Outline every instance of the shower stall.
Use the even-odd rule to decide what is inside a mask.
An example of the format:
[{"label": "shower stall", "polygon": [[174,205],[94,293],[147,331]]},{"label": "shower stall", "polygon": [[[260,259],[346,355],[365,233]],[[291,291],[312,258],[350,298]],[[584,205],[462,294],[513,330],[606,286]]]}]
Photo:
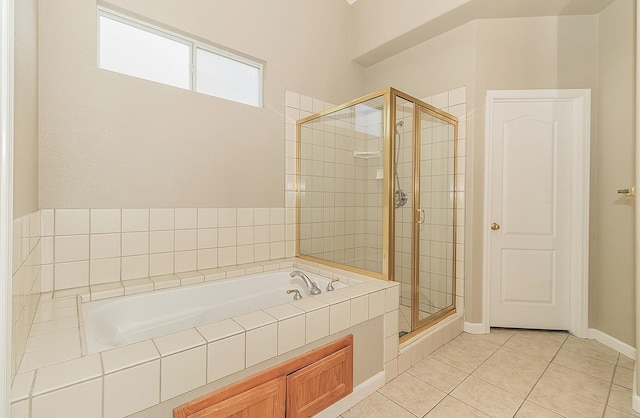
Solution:
[{"label": "shower stall", "polygon": [[393,88],[388,88],[297,121],[297,257],[400,283],[400,337],[405,339],[455,311],[456,193],[456,151],[458,122],[456,117]]}]

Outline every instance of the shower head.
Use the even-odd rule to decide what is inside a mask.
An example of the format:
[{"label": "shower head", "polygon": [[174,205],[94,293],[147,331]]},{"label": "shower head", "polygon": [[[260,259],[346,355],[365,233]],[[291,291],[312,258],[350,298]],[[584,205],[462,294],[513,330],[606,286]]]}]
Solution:
[{"label": "shower head", "polygon": [[396,124],[396,127],[403,127],[404,125],[404,121],[402,120],[400,122],[399,120]]}]

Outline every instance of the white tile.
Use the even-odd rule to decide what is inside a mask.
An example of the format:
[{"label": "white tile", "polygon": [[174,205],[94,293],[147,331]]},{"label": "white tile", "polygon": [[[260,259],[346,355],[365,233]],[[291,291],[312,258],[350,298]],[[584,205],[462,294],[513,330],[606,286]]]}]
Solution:
[{"label": "white tile", "polygon": [[444,108],[449,106],[449,103],[448,98],[449,100],[448,92],[443,92],[432,96],[431,103],[434,106],[440,108]]},{"label": "white tile", "polygon": [[396,285],[386,289],[385,298],[385,313],[387,313],[398,309],[399,303],[399,289],[400,289],[399,285]]},{"label": "white tile", "polygon": [[291,304],[281,304],[276,306],[264,309],[264,311],[278,320],[282,320],[294,317],[295,316],[301,315],[305,312],[303,310],[298,308]]},{"label": "white tile", "polygon": [[204,345],[196,348],[166,357],[161,358],[161,402],[169,399],[186,392],[197,388],[206,384],[207,378],[206,374],[207,370],[206,366],[207,360],[207,349]]},{"label": "white tile", "polygon": [[434,352],[434,337],[433,333],[428,333],[425,337],[423,343],[422,342],[423,357],[426,357]]},{"label": "white tile", "polygon": [[396,358],[384,364],[385,379],[385,383],[389,383],[391,380],[395,379],[398,375],[398,363],[397,358]]},{"label": "white tile", "polygon": [[[390,337],[385,338],[384,345],[384,361],[387,362],[391,360],[396,357],[397,357],[398,353],[398,337],[399,336],[395,335]],[[408,356],[411,356],[410,351]]]},{"label": "white tile", "polygon": [[79,261],[81,262],[60,263],[56,263],[54,269],[54,285],[56,290],[73,288],[77,287],[86,286],[89,284],[89,261]]},{"label": "white tile", "polygon": [[111,258],[116,257],[120,257],[121,253],[121,236],[118,232],[117,234],[105,234],[91,235],[90,243],[91,247],[90,255],[91,259]]},{"label": "white tile", "polygon": [[[398,365],[398,373],[400,374],[406,372],[411,366],[411,350],[409,346],[401,348],[397,356]],[[386,343],[385,346],[386,349]]]},{"label": "white tile", "polygon": [[217,228],[209,228],[205,229],[197,229],[197,248],[201,249],[212,248],[216,248],[218,245],[218,232]]},{"label": "white tile", "polygon": [[218,248],[218,266],[220,267],[234,265],[236,264],[236,247],[227,247],[225,248]]},{"label": "white tile", "polygon": [[254,242],[257,243],[268,243],[270,240],[270,226],[266,225],[262,226],[255,226],[254,229]]},{"label": "white tile", "polygon": [[284,208],[270,208],[270,224],[273,225],[278,225],[285,224],[285,213]]},{"label": "white tile", "polygon": [[49,264],[47,265],[43,265],[41,269],[41,292],[52,292],[54,289],[54,273],[53,264]]},{"label": "white tile", "polygon": [[89,234],[90,227],[89,218],[89,209],[55,209],[55,235],[74,235]]},{"label": "white tile", "polygon": [[352,298],[351,301],[351,326],[364,322],[368,320],[369,308],[369,299],[368,295]]},{"label": "white tile", "polygon": [[254,245],[241,245],[236,247],[237,255],[237,264],[243,264],[252,263],[255,261],[254,256]]},{"label": "white tile", "polygon": [[125,294],[124,289],[122,282],[118,281],[117,282],[100,284],[92,285],[90,286],[91,296],[91,300],[99,300],[114,297],[122,296]]},{"label": "white tile", "polygon": [[278,322],[278,355],[280,355],[295,349],[301,347],[305,344],[305,315],[301,314]]},{"label": "white tile", "polygon": [[154,231],[150,232],[149,239],[149,252],[153,254],[158,253],[163,253],[170,252],[174,251],[174,230],[168,231]]},{"label": "white tile", "polygon": [[53,392],[40,396],[34,397],[32,401],[32,418],[57,418],[80,417],[102,417],[102,392],[103,388],[101,379],[95,379],[90,381],[75,385]]},{"label": "white tile", "polygon": [[207,383],[211,382],[239,371],[245,369],[245,333],[236,335],[213,342],[208,344],[207,379]]},{"label": "white tile", "polygon": [[173,287],[180,286],[180,279],[176,275],[172,274],[161,275],[151,276],[150,279],[154,284],[154,290],[158,290]]},{"label": "white tile", "polygon": [[270,224],[270,209],[268,208],[256,208],[254,212],[254,224],[257,226],[266,226]]},{"label": "white tile", "polygon": [[210,269],[214,268],[218,266],[218,250],[215,248],[210,248],[208,249],[199,249],[197,252],[197,269],[199,270],[206,269]]},{"label": "white tile", "polygon": [[149,209],[122,209],[122,232],[142,232],[149,231]]},{"label": "white tile", "polygon": [[121,282],[124,288],[125,295],[128,295],[140,293],[153,291],[154,288],[153,283],[150,279],[146,278],[141,278],[137,279],[124,280]]},{"label": "white tile", "polygon": [[[413,343],[410,345],[411,357],[411,365],[414,366],[421,361],[422,361],[423,355],[422,345],[423,339],[422,341],[418,341]],[[397,336],[394,337],[397,338]]]},{"label": "white tile", "polygon": [[54,237],[43,237],[41,240],[41,249],[42,253],[41,256],[42,264],[52,264],[54,261]]},{"label": "white tile", "polygon": [[452,106],[460,104],[466,103],[466,87],[461,87],[456,89],[448,91],[448,102],[449,106]]},{"label": "white tile", "polygon": [[73,342],[44,349],[30,352],[26,352],[24,354],[18,370],[21,373],[37,369],[80,357],[81,355],[80,344],[78,340]]},{"label": "white tile", "polygon": [[398,331],[399,323],[399,311],[395,310],[385,314],[384,319],[384,336],[387,337],[394,335],[398,335],[399,329]]},{"label": "white tile", "polygon": [[112,258],[108,259],[90,260],[90,284],[92,285],[115,282],[120,280],[121,272],[121,258]]},{"label": "white tile", "polygon": [[300,105],[299,109],[309,112],[313,112],[313,100],[312,98],[308,96],[300,95]]},{"label": "white tile", "polygon": [[[104,376],[104,418],[118,418],[126,416],[159,403],[160,385],[160,361],[156,360],[145,364]],[[139,383],[144,381],[144,385]]]},{"label": "white tile", "polygon": [[29,400],[21,400],[23,401],[15,402],[11,403],[10,414],[11,418],[29,418]]},{"label": "white tile", "polygon": [[218,210],[215,208],[200,208],[197,210],[198,222],[198,226],[197,224],[198,229],[205,228],[214,228],[218,226]]},{"label": "white tile", "polygon": [[48,392],[96,378],[102,376],[102,367],[99,355],[92,355],[75,359],[46,367],[40,368],[38,371],[33,388],[33,396],[37,396],[43,393]]},{"label": "white tile", "polygon": [[176,230],[174,242],[175,242],[175,251],[194,250],[197,248],[197,229],[183,229],[181,230]]},{"label": "white tile", "polygon": [[254,260],[255,262],[266,261],[270,259],[270,245],[267,243],[263,243],[261,244],[255,244],[254,247]]},{"label": "white tile", "polygon": [[175,252],[174,265],[174,271],[177,273],[184,272],[188,272],[196,270],[197,266],[197,251],[179,251]]},{"label": "white tile", "polygon": [[144,255],[149,253],[149,232],[132,232],[128,233],[122,233],[122,256]]},{"label": "white tile", "polygon": [[197,219],[197,209],[193,208],[175,208],[175,229],[196,229],[198,224]]},{"label": "white tile", "polygon": [[235,208],[218,208],[218,227],[235,227],[237,224],[237,214]]},{"label": "white tile", "polygon": [[149,209],[149,228],[151,231],[168,230],[173,230],[175,225],[174,218],[175,217],[173,208],[166,208],[162,209]]},{"label": "white tile", "polygon": [[205,281],[221,280],[222,279],[226,278],[226,272],[224,272],[224,270],[216,268],[209,268],[204,270],[200,269],[198,270],[205,275]]},{"label": "white tile", "polygon": [[106,373],[110,373],[143,363],[151,361],[159,358],[159,354],[155,346],[151,340],[147,340],[141,342],[102,352],[101,355],[105,374]]},{"label": "white tile", "polygon": [[230,319],[224,320],[197,327],[197,331],[205,338],[207,342],[212,342],[246,332],[244,328],[234,321]]},{"label": "white tile", "polygon": [[310,311],[305,314],[306,320],[306,343],[308,344],[312,342],[325,337],[329,335],[329,323],[330,325],[329,316],[329,307],[325,307],[319,309]]},{"label": "white tile", "polygon": [[242,226],[237,228],[237,245],[244,245],[253,244],[254,242],[253,230],[253,226]]},{"label": "white tile", "polygon": [[350,301],[346,301],[340,303],[334,304],[330,306],[330,334],[333,334],[350,327],[350,316],[351,312]]},{"label": "white tile", "polygon": [[148,277],[149,275],[149,256],[145,255],[141,256],[122,257],[122,279],[125,280]]},{"label": "white tile", "polygon": [[250,330],[270,324],[277,322],[275,318],[263,311],[254,312],[232,318],[232,319],[246,330]]},{"label": "white tile", "polygon": [[43,237],[45,236],[50,237],[54,235],[54,209],[46,209],[40,211],[41,217],[41,233]]},{"label": "white tile", "polygon": [[237,208],[237,227],[249,227],[254,225],[254,208]]},{"label": "white tile", "polygon": [[[30,337],[32,337],[45,334],[72,328],[77,328],[78,324],[78,317],[67,317],[63,318],[54,320],[40,323],[34,323],[31,328]],[[75,296],[72,300],[73,300],[75,304]]]},{"label": "white tile", "polygon": [[308,312],[324,308],[329,306],[329,304],[317,298],[311,298],[307,297],[307,298],[300,299],[291,303],[291,305]]},{"label": "white tile", "polygon": [[299,108],[300,99],[300,95],[297,93],[289,91],[285,91],[285,105],[288,107]]},{"label": "white tile", "polygon": [[71,236],[55,236],[55,247],[54,251],[55,255],[55,263],[89,260],[89,235],[73,235]]},{"label": "white tile", "polygon": [[90,230],[91,234],[104,233],[119,233],[121,229],[121,209],[91,209],[90,214]]},{"label": "white tile", "polygon": [[235,246],[237,243],[237,227],[225,227],[218,229],[218,247],[224,247]]},{"label": "white tile", "polygon": [[29,372],[16,374],[12,384],[11,393],[11,401],[13,402],[25,399],[29,397],[33,383],[35,371],[31,371]]},{"label": "white tile", "polygon": [[277,355],[277,345],[278,341],[277,336],[277,324],[274,323],[269,325],[264,326],[247,331],[246,336],[246,367],[250,367],[261,362],[274,357]]},{"label": "white tile", "polygon": [[151,254],[149,257],[149,276],[157,276],[170,274],[174,272],[174,252],[167,252],[169,253]]}]

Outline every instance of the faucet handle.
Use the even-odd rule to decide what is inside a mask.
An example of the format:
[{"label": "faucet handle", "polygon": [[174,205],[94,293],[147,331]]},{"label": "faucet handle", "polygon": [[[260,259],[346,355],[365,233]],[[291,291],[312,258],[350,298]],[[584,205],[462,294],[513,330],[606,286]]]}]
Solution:
[{"label": "faucet handle", "polygon": [[332,291],[334,290],[333,283],[335,282],[339,282],[340,280],[339,278],[335,278],[331,280],[332,281],[328,283],[326,290],[328,293],[328,291]]},{"label": "faucet handle", "polygon": [[300,291],[296,289],[291,289],[286,291],[287,295],[288,294],[294,293],[294,300],[298,300],[302,299],[302,297]]}]

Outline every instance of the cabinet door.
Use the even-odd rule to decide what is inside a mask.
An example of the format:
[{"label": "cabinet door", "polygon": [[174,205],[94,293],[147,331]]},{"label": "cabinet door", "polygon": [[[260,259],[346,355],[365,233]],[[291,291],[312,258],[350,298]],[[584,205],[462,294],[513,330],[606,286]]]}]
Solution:
[{"label": "cabinet door", "polygon": [[352,346],[348,346],[287,376],[287,418],[310,417],[316,414],[335,402],[351,393],[353,389],[353,355]]},{"label": "cabinet door", "polygon": [[187,415],[188,418],[284,418],[285,414],[285,409],[286,381],[284,375],[241,393],[227,398],[213,405]]}]

